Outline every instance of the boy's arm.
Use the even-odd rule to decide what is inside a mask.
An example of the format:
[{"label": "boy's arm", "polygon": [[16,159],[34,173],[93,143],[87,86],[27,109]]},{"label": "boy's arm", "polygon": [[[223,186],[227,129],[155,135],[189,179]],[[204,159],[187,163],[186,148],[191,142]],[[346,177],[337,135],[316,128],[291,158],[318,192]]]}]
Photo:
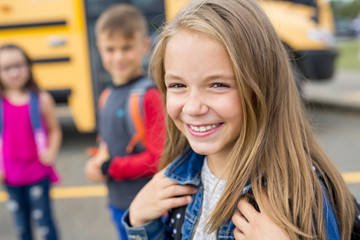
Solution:
[{"label": "boy's arm", "polygon": [[109,159],[109,155],[107,145],[105,142],[100,142],[98,148],[97,153],[88,160],[85,165],[84,171],[89,180],[93,181],[94,182],[101,182],[106,181],[107,177],[103,175],[101,170],[101,166],[103,162]]},{"label": "boy's arm", "polygon": [[143,103],[145,119],[144,118],[146,142],[145,151],[140,153],[121,157],[115,157],[110,161],[103,162],[102,169],[103,174],[107,175],[117,180],[129,179],[133,179],[150,176],[157,172],[159,160],[161,156],[164,144],[165,134],[165,130],[164,109],[160,92],[156,89],[149,89],[144,96],[144,103]]}]

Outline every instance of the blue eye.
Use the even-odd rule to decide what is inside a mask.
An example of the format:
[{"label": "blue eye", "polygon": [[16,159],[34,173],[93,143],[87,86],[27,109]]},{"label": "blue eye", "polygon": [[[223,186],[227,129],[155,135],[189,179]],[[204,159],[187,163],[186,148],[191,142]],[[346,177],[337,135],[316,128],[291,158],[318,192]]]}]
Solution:
[{"label": "blue eye", "polygon": [[220,83],[215,83],[211,85],[211,87],[218,88],[229,88],[230,86],[226,84]]},{"label": "blue eye", "polygon": [[172,83],[174,84],[170,84],[166,87],[169,88],[180,88],[185,87],[185,85],[180,83]]}]

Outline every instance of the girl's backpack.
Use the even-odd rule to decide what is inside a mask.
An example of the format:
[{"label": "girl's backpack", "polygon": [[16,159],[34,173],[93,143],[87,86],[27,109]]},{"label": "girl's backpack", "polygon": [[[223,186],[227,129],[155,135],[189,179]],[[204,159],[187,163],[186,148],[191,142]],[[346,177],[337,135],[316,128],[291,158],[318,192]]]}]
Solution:
[{"label": "girl's backpack", "polygon": [[356,207],[356,212],[355,217],[354,226],[352,231],[351,240],[360,240],[360,201],[359,201],[354,198],[354,203]]},{"label": "girl's backpack", "polygon": [[[168,229],[169,236],[167,236],[167,239],[180,240],[181,240],[182,236],[181,232],[181,228],[184,221],[185,212],[186,210],[186,206],[182,206],[184,207],[180,207],[173,209],[171,209],[168,214],[167,220],[167,224],[169,227],[169,231]],[[357,210],[355,215],[354,224],[351,236],[351,240],[360,240],[360,202],[354,198],[354,203]],[[252,194],[251,188],[248,193],[246,194],[250,196],[250,203],[254,206],[257,211],[260,211],[258,206]]]}]

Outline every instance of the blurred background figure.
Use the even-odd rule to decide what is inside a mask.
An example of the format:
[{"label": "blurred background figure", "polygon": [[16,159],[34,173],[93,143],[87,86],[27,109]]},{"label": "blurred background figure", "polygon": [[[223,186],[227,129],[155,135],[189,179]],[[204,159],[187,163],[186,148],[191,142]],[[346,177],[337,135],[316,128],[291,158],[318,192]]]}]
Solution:
[{"label": "blurred background figure", "polygon": [[129,4],[117,4],[110,7],[102,13],[96,23],[97,46],[101,56],[102,64],[112,77],[112,86],[104,90],[100,97],[99,104],[99,134],[100,140],[98,153],[86,162],[85,172],[89,179],[96,182],[106,182],[108,192],[109,208],[120,239],[127,240],[126,232],[121,222],[122,216],[139,190],[146,184],[157,170],[164,143],[165,133],[164,109],[160,92],[156,88],[154,82],[147,77],[142,65],[143,59],[150,50],[151,43],[148,33],[146,19],[140,10]]},{"label": "blurred background figure", "polygon": [[5,184],[9,197],[7,205],[14,217],[14,226],[19,240],[32,240],[31,219],[35,220],[44,239],[49,240],[54,240],[58,239],[55,225],[52,214],[49,192],[51,183],[58,181],[58,177],[53,167],[61,142],[61,132],[55,112],[55,105],[53,99],[48,93],[39,90],[33,76],[31,69],[31,60],[24,50],[15,45],[8,44],[0,47],[0,161],[0,180]]}]

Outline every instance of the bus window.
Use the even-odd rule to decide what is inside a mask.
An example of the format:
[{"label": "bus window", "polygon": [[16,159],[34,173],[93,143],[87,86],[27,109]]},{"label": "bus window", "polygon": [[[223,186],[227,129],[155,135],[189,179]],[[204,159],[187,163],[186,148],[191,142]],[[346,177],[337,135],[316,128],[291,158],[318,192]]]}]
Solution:
[{"label": "bus window", "polygon": [[315,0],[281,0],[284,1],[293,2],[293,3],[306,5],[314,7],[316,7],[316,3]]}]

